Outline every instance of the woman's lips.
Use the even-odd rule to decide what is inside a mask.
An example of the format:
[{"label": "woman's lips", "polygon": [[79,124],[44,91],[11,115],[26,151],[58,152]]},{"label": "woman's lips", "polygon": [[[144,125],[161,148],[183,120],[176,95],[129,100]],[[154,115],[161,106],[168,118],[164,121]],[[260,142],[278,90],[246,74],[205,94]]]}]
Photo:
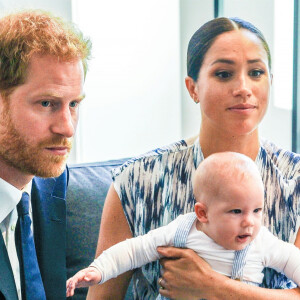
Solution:
[{"label": "woman's lips", "polygon": [[239,104],[232,106],[226,109],[228,110],[228,111],[242,115],[248,115],[250,114],[257,109],[257,106],[251,104],[247,104],[247,103],[245,104]]}]

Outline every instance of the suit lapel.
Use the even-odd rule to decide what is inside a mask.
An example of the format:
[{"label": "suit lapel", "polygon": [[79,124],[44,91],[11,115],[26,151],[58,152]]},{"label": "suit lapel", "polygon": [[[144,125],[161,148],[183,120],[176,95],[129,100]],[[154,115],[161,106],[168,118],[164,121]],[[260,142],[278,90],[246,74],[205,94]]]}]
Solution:
[{"label": "suit lapel", "polygon": [[31,196],[32,200],[34,231],[36,250],[40,269],[45,289],[46,295],[48,300],[53,299],[65,299],[66,267],[66,254],[65,250],[66,236],[66,205],[65,201],[67,180],[67,172],[65,171],[60,177],[44,179],[38,178],[34,178],[32,188],[32,192]]},{"label": "suit lapel", "polygon": [[4,295],[5,299],[18,300],[18,297],[16,288],[13,274],[9,259],[2,235],[1,233],[0,236],[0,292]]}]

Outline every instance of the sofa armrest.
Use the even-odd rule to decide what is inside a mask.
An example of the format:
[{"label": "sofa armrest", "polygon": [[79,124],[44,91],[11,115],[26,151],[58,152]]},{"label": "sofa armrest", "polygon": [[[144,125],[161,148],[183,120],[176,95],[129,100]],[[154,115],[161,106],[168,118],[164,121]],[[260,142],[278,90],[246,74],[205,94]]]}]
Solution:
[{"label": "sofa armrest", "polygon": [[[103,162],[79,164],[69,166],[69,183],[67,193],[67,239],[66,243],[67,277],[71,277],[79,270],[88,266],[93,261],[95,254],[98,238],[100,222],[104,203],[108,189],[112,181],[111,174],[111,170],[123,164],[128,159],[122,159]],[[75,296],[71,299],[80,300],[86,299],[87,287],[76,290]],[[129,288],[128,289],[126,299],[133,299]]]}]

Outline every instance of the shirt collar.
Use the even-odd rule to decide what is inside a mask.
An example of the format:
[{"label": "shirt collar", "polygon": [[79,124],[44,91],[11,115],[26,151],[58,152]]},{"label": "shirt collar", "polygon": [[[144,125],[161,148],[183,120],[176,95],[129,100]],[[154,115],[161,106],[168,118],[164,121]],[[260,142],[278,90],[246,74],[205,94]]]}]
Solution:
[{"label": "shirt collar", "polygon": [[28,193],[29,196],[31,194],[32,182],[31,180],[21,191],[23,193],[24,192]]},{"label": "shirt collar", "polygon": [[22,192],[26,192],[30,195],[32,183],[32,181],[31,181],[21,190],[18,189],[1,178],[0,179],[0,201],[1,205],[0,216],[0,224],[16,206],[20,200],[22,195]]}]

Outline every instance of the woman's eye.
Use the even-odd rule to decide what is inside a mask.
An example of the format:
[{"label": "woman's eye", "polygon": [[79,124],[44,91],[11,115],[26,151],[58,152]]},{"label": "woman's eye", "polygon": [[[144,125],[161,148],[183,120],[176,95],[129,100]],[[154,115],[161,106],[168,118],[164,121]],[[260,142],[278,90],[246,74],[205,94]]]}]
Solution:
[{"label": "woman's eye", "polygon": [[251,70],[249,73],[250,76],[253,77],[259,78],[260,77],[265,73],[263,70],[259,69],[254,69],[256,70]]},{"label": "woman's eye", "polygon": [[42,101],[41,104],[43,107],[49,107],[51,103],[49,102],[51,101],[44,100],[46,101]]},{"label": "woman's eye", "polygon": [[241,210],[239,209],[234,209],[230,211],[231,213],[236,214],[240,214],[241,212]]},{"label": "woman's eye", "polygon": [[232,75],[233,74],[227,71],[219,71],[214,74],[221,79],[227,79],[231,77]]}]

